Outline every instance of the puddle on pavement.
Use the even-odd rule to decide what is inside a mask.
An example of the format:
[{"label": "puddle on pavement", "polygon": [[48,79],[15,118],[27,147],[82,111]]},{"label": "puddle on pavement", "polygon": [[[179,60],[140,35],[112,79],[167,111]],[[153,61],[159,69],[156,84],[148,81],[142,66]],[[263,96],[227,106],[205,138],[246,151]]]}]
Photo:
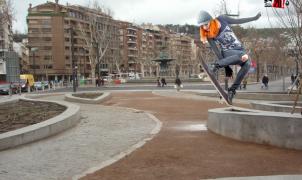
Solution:
[{"label": "puddle on pavement", "polygon": [[188,125],[184,125],[175,127],[175,129],[185,131],[207,131],[207,126],[204,124],[192,124]]}]

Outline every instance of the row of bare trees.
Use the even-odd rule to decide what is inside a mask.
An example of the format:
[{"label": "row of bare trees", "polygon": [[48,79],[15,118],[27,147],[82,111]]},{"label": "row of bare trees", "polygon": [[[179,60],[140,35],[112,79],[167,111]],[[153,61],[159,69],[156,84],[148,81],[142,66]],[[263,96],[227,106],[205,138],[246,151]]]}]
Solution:
[{"label": "row of bare trees", "polygon": [[13,17],[13,10],[12,1],[10,0],[0,0],[0,25],[2,25],[6,23],[11,22]]},{"label": "row of bare trees", "polygon": [[278,19],[279,25],[285,29],[289,35],[290,39],[292,43],[292,50],[293,50],[299,64],[300,64],[299,69],[301,69],[302,53],[302,1],[300,0],[290,0],[290,2],[289,6],[284,9],[279,9],[271,8]]}]

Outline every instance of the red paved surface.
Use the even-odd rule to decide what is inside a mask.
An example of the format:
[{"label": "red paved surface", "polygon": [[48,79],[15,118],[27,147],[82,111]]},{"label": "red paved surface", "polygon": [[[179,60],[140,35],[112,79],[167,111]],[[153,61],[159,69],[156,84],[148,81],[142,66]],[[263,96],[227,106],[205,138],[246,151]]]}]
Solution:
[{"label": "red paved surface", "polygon": [[136,93],[113,93],[113,98],[105,105],[128,107],[144,110],[150,112],[163,122],[163,127],[158,135],[141,148],[114,164],[85,177],[82,179],[121,180],[194,180],[210,178],[241,176],[296,174],[302,174],[302,151],[283,149],[270,146],[245,143],[229,139],[215,134],[208,131],[192,130],[185,128],[191,125],[198,125],[206,123],[208,109],[223,106],[213,101],[189,100],[156,96],[151,93]]}]

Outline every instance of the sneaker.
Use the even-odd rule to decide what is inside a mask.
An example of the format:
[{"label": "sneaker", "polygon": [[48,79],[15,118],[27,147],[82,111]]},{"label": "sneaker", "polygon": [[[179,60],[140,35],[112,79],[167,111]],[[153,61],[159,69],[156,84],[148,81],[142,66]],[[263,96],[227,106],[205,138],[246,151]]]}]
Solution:
[{"label": "sneaker", "polygon": [[230,103],[231,105],[232,103],[232,101],[236,93],[236,91],[234,90],[230,90],[229,88],[228,93],[228,100]]}]

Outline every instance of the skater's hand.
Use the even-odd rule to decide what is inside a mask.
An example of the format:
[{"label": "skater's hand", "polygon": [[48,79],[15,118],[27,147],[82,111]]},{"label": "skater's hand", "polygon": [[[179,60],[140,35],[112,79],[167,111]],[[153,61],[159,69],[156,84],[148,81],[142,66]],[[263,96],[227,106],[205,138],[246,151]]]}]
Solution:
[{"label": "skater's hand", "polygon": [[258,12],[256,16],[256,19],[259,19],[261,16],[261,12]]},{"label": "skater's hand", "polygon": [[249,57],[247,54],[246,54],[242,56],[241,59],[243,62],[247,61]]}]

